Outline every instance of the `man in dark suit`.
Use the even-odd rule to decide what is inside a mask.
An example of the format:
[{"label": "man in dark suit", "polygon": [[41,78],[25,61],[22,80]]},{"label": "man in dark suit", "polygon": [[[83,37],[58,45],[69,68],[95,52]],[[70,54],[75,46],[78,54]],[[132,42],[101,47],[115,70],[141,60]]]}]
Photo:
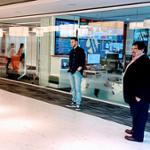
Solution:
[{"label": "man in dark suit", "polygon": [[126,68],[124,73],[123,82],[123,91],[125,102],[129,104],[132,117],[132,129],[130,130],[128,129],[124,131],[132,136],[125,136],[125,139],[132,141],[141,142],[143,142],[144,138],[144,133],[146,122],[148,117],[148,113],[150,98],[150,61],[147,55],[146,56],[147,51],[144,42],[140,41],[138,41],[133,43],[132,48],[132,59],[131,61]]}]

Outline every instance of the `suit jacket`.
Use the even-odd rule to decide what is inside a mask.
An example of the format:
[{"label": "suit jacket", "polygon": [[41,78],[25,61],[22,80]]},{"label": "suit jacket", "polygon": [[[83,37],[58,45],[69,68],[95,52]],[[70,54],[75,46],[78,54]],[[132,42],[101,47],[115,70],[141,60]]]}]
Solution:
[{"label": "suit jacket", "polygon": [[123,80],[123,93],[125,102],[129,103],[129,104],[134,102],[135,100],[135,96],[136,96],[142,99],[150,102],[150,61],[147,55],[143,55],[140,57],[128,67],[124,75]]}]

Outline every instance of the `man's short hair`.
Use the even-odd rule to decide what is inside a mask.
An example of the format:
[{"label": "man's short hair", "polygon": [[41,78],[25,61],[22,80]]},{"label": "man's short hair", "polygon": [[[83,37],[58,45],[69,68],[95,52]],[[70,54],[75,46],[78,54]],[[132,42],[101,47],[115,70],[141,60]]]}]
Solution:
[{"label": "man's short hair", "polygon": [[135,46],[136,44],[139,50],[144,50],[145,55],[147,52],[147,48],[144,42],[142,41],[136,41],[131,45]]},{"label": "man's short hair", "polygon": [[77,37],[71,37],[71,41],[72,40],[78,41]]}]

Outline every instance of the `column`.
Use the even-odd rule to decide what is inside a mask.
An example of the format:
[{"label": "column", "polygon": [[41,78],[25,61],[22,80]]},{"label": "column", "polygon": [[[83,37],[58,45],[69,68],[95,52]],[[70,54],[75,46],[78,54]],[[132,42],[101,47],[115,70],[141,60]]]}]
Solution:
[{"label": "column", "polygon": [[[49,82],[48,84],[49,78],[50,62],[50,42],[51,44],[50,37],[50,33],[48,32],[49,33],[44,33],[44,36],[40,37],[41,38],[40,43],[39,59],[39,85],[46,86],[48,86]],[[48,18],[42,18],[41,21],[41,27],[48,26],[50,25],[50,19]]]}]

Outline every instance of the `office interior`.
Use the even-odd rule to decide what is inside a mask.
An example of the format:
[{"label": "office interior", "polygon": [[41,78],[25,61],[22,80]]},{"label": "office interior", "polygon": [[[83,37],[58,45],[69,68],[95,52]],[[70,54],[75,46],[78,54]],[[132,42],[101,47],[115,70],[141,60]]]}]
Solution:
[{"label": "office interior", "polygon": [[[68,71],[69,52],[71,49],[70,42],[70,38],[75,36],[78,37],[78,44],[85,50],[86,58],[86,67],[82,81],[82,95],[97,100],[101,100],[112,103],[125,105],[122,92],[122,84],[123,72],[125,67],[131,59],[131,49],[133,41],[144,41],[148,49],[148,54],[150,57],[150,6],[139,7],[123,8],[119,8],[112,10],[94,10],[90,12],[88,11],[64,14],[60,15],[53,15],[31,18],[29,17],[4,20],[0,19],[0,75],[1,77],[24,82],[55,89],[62,91],[70,92],[70,86],[67,69]],[[22,62],[18,59],[17,54],[20,43],[24,43],[24,61]],[[11,61],[8,65],[8,55],[10,55],[10,44],[15,43],[15,51],[11,57]],[[16,65],[18,69],[16,71],[15,67]]]}]

